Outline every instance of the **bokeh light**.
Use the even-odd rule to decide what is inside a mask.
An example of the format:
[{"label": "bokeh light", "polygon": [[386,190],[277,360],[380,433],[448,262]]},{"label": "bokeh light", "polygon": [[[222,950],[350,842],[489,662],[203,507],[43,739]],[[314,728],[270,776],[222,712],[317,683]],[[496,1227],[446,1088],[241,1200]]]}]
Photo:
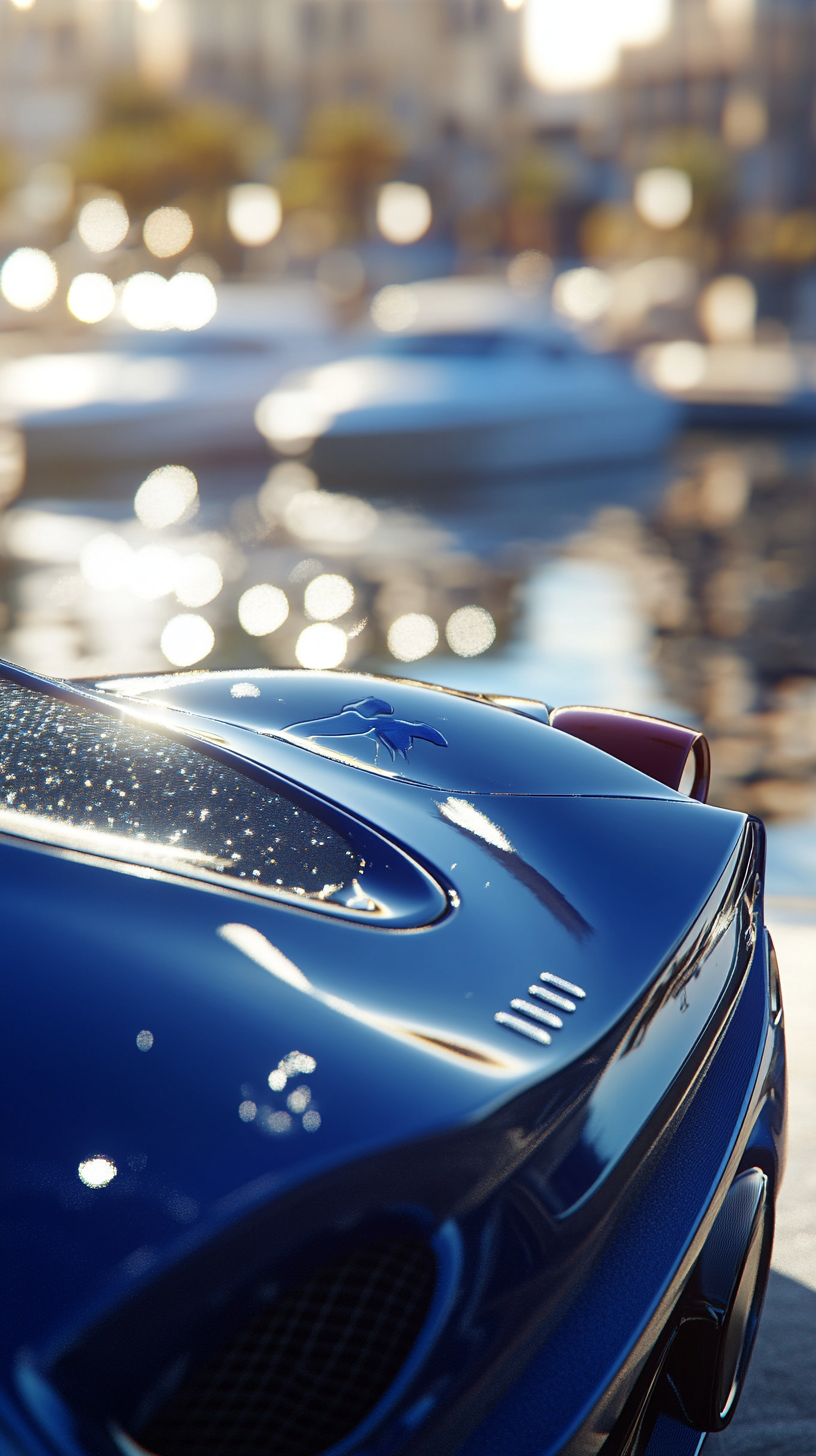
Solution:
[{"label": "bokeh light", "polygon": [[47,305],[54,296],[58,283],[57,268],[48,254],[39,249],[24,247],[15,250],[5,261],[0,269],[0,291],[8,303],[21,310],[31,312],[38,311]]},{"label": "bokeh light", "polygon": [[85,1186],[91,1188],[101,1188],[107,1186],[117,1175],[117,1168],[112,1159],[101,1156],[96,1156],[85,1160],[78,1165],[78,1172],[80,1179]]},{"label": "bokeh light", "polygon": [[296,658],[302,667],[314,670],[335,668],[341,664],[345,657],[347,648],[346,634],[339,628],[327,622],[319,622],[305,628],[299,635],[295,649]]},{"label": "bokeh light", "polygon": [[151,272],[144,272],[133,275],[126,284],[122,296],[123,313],[128,322],[137,329],[162,331],[174,327],[184,331],[195,331],[207,324],[217,312],[217,294],[212,282],[202,273],[181,271],[168,281],[158,274]]},{"label": "bokeh light", "polygon": [[671,393],[682,392],[695,388],[702,382],[706,371],[706,352],[703,346],[693,340],[675,340],[656,347],[648,370],[651,381],[659,388]]},{"label": "bokeh light", "polygon": [[179,566],[179,555],[169,547],[156,544],[151,544],[143,547],[133,555],[130,586],[135,595],[143,600],[157,600],[170,594],[175,588]]},{"label": "bokeh light", "polygon": [[255,422],[258,429],[280,453],[300,454],[333,423],[333,415],[320,398],[304,389],[277,389],[262,398],[255,410]]},{"label": "bokeh light", "polygon": [[531,298],[540,294],[548,282],[552,272],[552,263],[548,256],[537,250],[529,249],[521,252],[512,259],[507,268],[507,280],[514,293],[519,297]]},{"label": "bokeh light", "polygon": [[129,216],[122,202],[113,197],[100,197],[86,203],[80,211],[77,227],[81,239],[92,252],[101,253],[112,251],[120,245],[126,237],[130,226]]},{"label": "bokeh light", "polygon": [[154,1038],[153,1034],[150,1030],[144,1029],[139,1032],[136,1037],[136,1045],[139,1050],[145,1052],[149,1051],[154,1046]]},{"label": "bokeh light", "polygon": [[257,183],[245,183],[231,188],[227,200],[227,219],[230,230],[237,241],[246,247],[259,247],[271,241],[281,229],[282,211],[279,193],[272,187]]},{"label": "bokeh light", "polygon": [[307,587],[304,596],[304,603],[307,614],[316,620],[331,621],[343,615],[353,606],[355,594],[352,583],[344,576],[332,574],[323,574],[314,578]]},{"label": "bokeh light", "polygon": [[314,1109],[310,1109],[303,1115],[302,1122],[304,1130],[309,1133],[316,1132],[320,1128],[322,1120],[319,1112]]},{"label": "bokeh light", "polygon": [[276,524],[292,497],[304,490],[316,490],[318,486],[317,475],[299,460],[286,460],[273,467],[258,492],[257,501],[259,513],[264,521],[270,524]]},{"label": "bokeh light", "polygon": [[121,590],[129,585],[133,563],[133,553],[127,542],[113,532],[103,532],[89,540],[82,549],[80,557],[80,570],[84,579],[94,591]]},{"label": "bokeh light", "polygon": [[354,544],[370,536],[376,528],[379,520],[378,513],[370,503],[354,496],[317,490],[304,490],[294,495],[285,507],[284,522],[289,532],[300,539],[344,545]]},{"label": "bokeh light", "polygon": [[193,225],[189,214],[181,208],[166,206],[155,210],[146,219],[143,228],[143,238],[148,249],[155,257],[164,258],[174,256],[185,249],[193,238]]},{"label": "bokeh light", "polygon": [[190,607],[198,607],[206,605],[218,596],[223,586],[222,572],[217,562],[211,557],[201,553],[192,553],[181,558],[178,564],[175,580],[175,590],[177,598],[181,604]]},{"label": "bokeh light", "polygon": [[609,306],[612,296],[612,284],[608,275],[600,269],[589,267],[582,267],[562,272],[554,282],[552,298],[554,308],[564,316],[581,323],[591,323],[601,317]]},{"label": "bokeh light", "polygon": [[698,305],[698,314],[702,328],[710,341],[716,343],[734,343],[749,342],[753,338],[756,319],[757,305],[756,290],[749,279],[740,275],[723,275],[710,282],[701,295]]},{"label": "bokeh light", "polygon": [[289,614],[289,604],[286,595],[281,589],[270,584],[259,584],[250,588],[242,594],[238,606],[238,615],[241,626],[249,635],[258,637],[267,635],[275,631],[286,621]]},{"label": "bokeh light", "polygon": [[213,649],[215,642],[214,630],[203,617],[193,614],[179,614],[168,621],[161,635],[160,644],[162,653],[173,666],[189,666],[205,658]]},{"label": "bokeh light", "polygon": [[395,658],[404,662],[412,662],[425,657],[435,650],[439,640],[439,632],[436,622],[429,615],[418,613],[407,613],[397,618],[389,628],[387,636],[388,649]]},{"label": "bokeh light", "polygon": [[146,331],[162,331],[171,327],[168,315],[167,299],[168,283],[161,275],[147,271],[132,275],[126,283],[122,293],[122,311],[125,318],[134,328]]},{"label": "bokeh light", "polygon": [[768,113],[763,99],[753,91],[739,88],[727,97],[722,116],[722,133],[727,144],[739,150],[748,150],[758,145],[765,139],[768,128]]},{"label": "bokeh light", "polygon": [[581,91],[596,87],[611,79],[617,68],[621,46],[642,46],[656,41],[667,30],[671,13],[670,0],[572,0],[568,6],[560,0],[528,0],[524,11],[523,40],[525,64],[530,79],[544,89],[558,92]]},{"label": "bokeh light", "polygon": [[409,244],[418,240],[428,231],[432,220],[432,207],[429,195],[423,187],[400,181],[386,183],[379,191],[376,208],[377,228],[387,241],[400,245]]},{"label": "bokeh light", "polygon": [[212,283],[203,273],[179,272],[166,284],[165,303],[167,320],[170,324],[183,331],[195,331],[203,327],[215,316],[217,309],[217,293]]},{"label": "bokeh light", "polygon": [[97,323],[108,317],[113,310],[115,303],[115,291],[112,281],[102,273],[89,272],[77,275],[72,281],[67,294],[67,307],[74,317],[84,323]]},{"label": "bokeh light", "polygon": [[609,80],[616,70],[618,46],[609,11],[615,8],[608,0],[572,0],[569,5],[560,0],[527,0],[523,13],[523,40],[525,67],[531,80],[545,90],[558,91],[584,90]]},{"label": "bokeh light", "polygon": [[652,44],[664,35],[670,23],[672,0],[618,0],[610,8],[616,29],[617,42],[621,46],[644,46]]},{"label": "bokeh light", "polygon": [[641,172],[636,179],[634,191],[634,205],[640,217],[650,226],[660,230],[671,230],[685,222],[691,212],[693,201],[692,181],[686,172],[672,167],[655,167]]},{"label": "bokeh light", "polygon": [[496,629],[493,617],[486,609],[475,605],[471,605],[456,609],[449,618],[445,630],[447,642],[453,652],[462,657],[474,657],[486,651],[495,641]]},{"label": "bokeh light", "polygon": [[405,285],[391,284],[381,289],[372,300],[370,311],[373,322],[382,332],[395,333],[408,329],[417,319],[419,312],[419,305],[417,297],[411,289]]},{"label": "bokeh light", "polygon": [[197,507],[198,495],[198,485],[194,473],[185,467],[177,465],[166,465],[154,470],[139,487],[134,498],[134,512],[143,525],[153,530],[160,530],[192,515]]}]

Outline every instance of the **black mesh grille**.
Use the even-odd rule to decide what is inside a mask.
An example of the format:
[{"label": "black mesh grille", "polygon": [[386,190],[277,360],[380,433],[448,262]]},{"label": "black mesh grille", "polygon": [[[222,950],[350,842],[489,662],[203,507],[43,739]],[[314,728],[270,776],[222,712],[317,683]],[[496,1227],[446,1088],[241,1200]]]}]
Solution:
[{"label": "black mesh grille", "polygon": [[368,1415],[399,1372],[427,1316],[435,1287],[436,1263],[429,1246],[418,1240],[402,1239],[368,1245],[325,1267],[285,1294],[249,1324],[188,1382],[137,1437],[140,1444],[160,1456],[314,1456],[344,1438]]}]

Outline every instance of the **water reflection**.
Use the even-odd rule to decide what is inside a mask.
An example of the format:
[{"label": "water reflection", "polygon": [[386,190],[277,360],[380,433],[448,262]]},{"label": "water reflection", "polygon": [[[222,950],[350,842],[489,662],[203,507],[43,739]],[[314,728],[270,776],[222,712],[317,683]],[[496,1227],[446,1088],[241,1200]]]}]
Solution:
[{"label": "water reflection", "polygon": [[714,801],[772,818],[802,815],[816,808],[816,508],[813,455],[808,448],[786,459],[779,449],[760,444],[696,454],[669,489],[643,541],[642,551],[670,557],[678,577],[678,603],[671,619],[656,625],[656,661],[671,694],[698,716],[712,742]]},{"label": "water reflection", "polygon": [[152,471],[136,492],[134,506],[136,517],[150,530],[160,530],[190,517],[197,508],[198,484],[194,473],[184,466],[168,465]]},{"label": "water reflection", "polygon": [[134,471],[127,500],[71,506],[25,499],[0,516],[6,655],[37,669],[69,675],[154,671],[171,665],[360,667],[552,702],[587,701],[676,717],[702,726],[713,742],[712,801],[777,820],[816,812],[816,450],[807,440],[688,435],[681,441],[672,463],[578,476],[474,483],[425,496],[369,498],[325,489],[314,470],[300,460],[277,464],[236,499],[231,472],[208,469],[204,488],[183,464]]},{"label": "water reflection", "polygon": [[99,254],[112,251],[126,238],[130,225],[130,219],[124,206],[118,199],[111,197],[98,197],[86,203],[80,210],[77,225],[80,238],[92,252]]},{"label": "water reflection", "polygon": [[58,275],[56,267],[48,254],[39,249],[22,246],[10,254],[0,269],[0,291],[8,303],[24,312],[36,312],[45,307],[55,295],[58,283]]}]

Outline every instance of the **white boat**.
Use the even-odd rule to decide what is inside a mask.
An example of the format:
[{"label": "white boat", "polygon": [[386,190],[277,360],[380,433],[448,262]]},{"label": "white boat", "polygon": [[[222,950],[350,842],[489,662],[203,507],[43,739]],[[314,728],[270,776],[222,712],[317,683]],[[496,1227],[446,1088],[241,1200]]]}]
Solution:
[{"label": "white boat", "polygon": [[721,428],[757,427],[767,429],[816,428],[816,349],[812,344],[747,342],[705,345],[693,340],[675,340],[644,347],[638,359],[638,370],[645,381],[682,406],[686,423]]},{"label": "white boat", "polygon": [[341,348],[328,308],[313,285],[270,286],[227,284],[218,287],[218,310],[212,321],[196,332],[139,332],[116,318],[86,332],[78,348],[61,347],[6,360],[0,367],[0,417],[24,432],[30,467],[76,460],[120,461],[150,457],[190,460],[263,452],[252,418],[259,394],[294,368],[329,359]]},{"label": "white boat", "polygon": [[[289,375],[261,401],[255,420],[276,450],[292,454],[312,447],[312,464],[324,481],[355,481],[387,487],[389,481],[554,469],[639,458],[658,452],[676,428],[677,406],[638,380],[624,360],[590,351],[576,335],[556,326],[541,308],[522,310],[518,298],[501,313],[494,288],[491,309],[436,307],[427,323],[418,307],[411,325],[403,331],[363,341],[349,357]],[[458,305],[463,295],[447,280],[439,289],[439,301],[451,290]],[[410,285],[428,291],[434,284]]]}]

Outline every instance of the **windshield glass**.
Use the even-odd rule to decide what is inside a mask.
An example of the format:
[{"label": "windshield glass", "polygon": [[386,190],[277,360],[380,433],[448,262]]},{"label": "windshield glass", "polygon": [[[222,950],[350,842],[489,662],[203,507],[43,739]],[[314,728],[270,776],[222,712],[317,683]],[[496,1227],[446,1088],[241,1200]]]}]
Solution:
[{"label": "windshield glass", "polygon": [[365,864],[345,837],[289,798],[180,743],[133,724],[4,681],[0,683],[0,829],[71,848],[128,859],[207,878],[222,878],[247,889],[346,902],[349,893],[364,899],[354,886]]}]

